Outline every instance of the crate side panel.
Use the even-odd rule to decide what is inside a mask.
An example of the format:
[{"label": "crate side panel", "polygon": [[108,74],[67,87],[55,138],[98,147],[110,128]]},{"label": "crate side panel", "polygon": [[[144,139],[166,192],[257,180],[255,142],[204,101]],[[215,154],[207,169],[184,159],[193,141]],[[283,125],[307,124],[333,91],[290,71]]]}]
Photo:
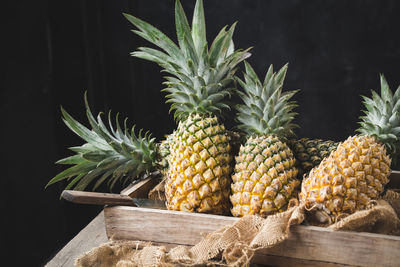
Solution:
[{"label": "crate side panel", "polygon": [[233,224],[238,218],[205,214],[182,212],[120,206],[105,207],[105,217],[107,237],[115,239],[125,239],[151,241],[173,243],[187,245],[193,245],[201,240],[201,234],[206,234],[216,230],[224,226]]},{"label": "crate side panel", "polygon": [[283,256],[309,260],[313,260],[343,264],[361,266],[400,266],[400,262],[397,254],[400,250],[400,237],[388,235],[384,235],[368,233],[362,233],[346,231],[335,231],[319,227],[307,226],[300,225],[292,227],[288,239],[274,247],[260,251],[261,254]]},{"label": "crate side panel", "polygon": [[[298,259],[313,262],[318,266],[316,262],[335,263],[344,265],[379,266],[400,266],[397,254],[400,250],[400,237],[395,236],[339,231],[333,231],[325,228],[299,225],[291,227],[291,232],[288,239],[272,248],[258,251],[258,256],[267,258],[270,256],[285,257],[289,259]],[[201,240],[202,235],[212,232],[224,226],[233,224],[238,218],[222,216],[148,209],[140,208],[117,206],[105,208],[105,215],[107,236],[116,239],[123,239],[140,240],[183,245],[194,245]]]}]

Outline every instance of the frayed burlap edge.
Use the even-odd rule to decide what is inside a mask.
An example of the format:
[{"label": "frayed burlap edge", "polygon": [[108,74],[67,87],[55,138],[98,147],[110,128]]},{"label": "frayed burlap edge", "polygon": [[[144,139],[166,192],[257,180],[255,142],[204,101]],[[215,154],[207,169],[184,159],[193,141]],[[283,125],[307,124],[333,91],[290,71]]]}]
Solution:
[{"label": "frayed burlap edge", "polygon": [[[122,267],[141,266],[221,266],[249,266],[254,253],[258,250],[275,246],[288,238],[291,225],[301,224],[305,219],[307,214],[304,205],[293,199],[290,203],[287,211],[264,218],[253,215],[246,216],[237,221],[232,225],[223,227],[209,234],[193,247],[178,246],[167,252],[164,246],[152,246],[151,244],[137,241],[112,241],[94,249],[76,260],[76,266],[84,267],[93,266],[99,267],[112,266]],[[329,226],[328,229],[339,230],[366,231],[385,234],[398,232],[400,222],[395,211],[397,207],[392,207],[391,203],[398,203],[400,199],[400,194],[389,190],[381,200],[371,202],[368,209],[350,215]]]},{"label": "frayed burlap edge", "polygon": [[330,229],[337,230],[348,230],[362,232],[370,232],[382,234],[395,234],[398,232],[400,225],[400,221],[396,210],[400,210],[400,194],[392,190],[387,190],[382,198],[378,200],[374,200],[369,203],[368,208],[347,216],[332,225],[326,226]]},{"label": "frayed burlap edge", "polygon": [[125,267],[142,266],[159,266],[159,263],[164,261],[165,254],[166,250],[165,247],[159,246],[152,246],[150,242],[134,241],[112,241],[105,243],[85,254],[75,260],[75,266],[82,266],[101,267],[110,266]]},{"label": "frayed burlap edge", "polygon": [[392,207],[387,201],[382,199],[370,203],[370,208],[368,209],[359,211],[355,213],[344,218],[336,223],[327,227],[330,229],[337,230],[347,230],[363,232],[372,232],[382,234],[389,234],[396,230],[400,223],[399,219],[396,213]]},{"label": "frayed burlap edge", "polygon": [[166,201],[165,191],[164,186],[165,188],[165,183],[166,179],[164,176],[161,181],[152,189],[149,191],[148,196],[149,199]]}]

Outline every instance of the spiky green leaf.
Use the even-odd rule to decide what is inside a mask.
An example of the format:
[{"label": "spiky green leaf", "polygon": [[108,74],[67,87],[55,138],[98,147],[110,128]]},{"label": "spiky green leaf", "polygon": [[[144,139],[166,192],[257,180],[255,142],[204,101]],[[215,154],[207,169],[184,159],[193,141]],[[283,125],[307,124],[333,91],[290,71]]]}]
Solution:
[{"label": "spiky green leaf", "polygon": [[262,85],[252,66],[245,61],[245,81],[238,78],[236,79],[243,90],[239,95],[245,104],[236,106],[238,113],[238,121],[242,124],[238,127],[244,130],[249,134],[267,135],[272,134],[279,136],[283,138],[293,135],[292,129],[296,127],[292,122],[296,114],[292,111],[297,105],[295,101],[289,101],[298,90],[294,90],[282,93],[282,88],[287,69],[287,64],[280,69],[278,73],[274,73],[272,65],[268,69],[264,82]]},{"label": "spiky green leaf", "polygon": [[117,181],[130,180],[135,179],[146,172],[154,171],[156,166],[156,159],[158,154],[154,138],[152,138],[149,132],[143,133],[141,129],[136,136],[133,126],[129,131],[126,118],[122,127],[119,122],[117,114],[116,127],[113,126],[111,120],[111,112],[108,116],[109,120],[109,130],[105,125],[99,112],[96,120],[91,111],[85,93],[85,98],[86,114],[90,125],[92,129],[90,130],[75,120],[63,109],[63,114],[64,120],[70,129],[87,142],[80,146],[69,148],[77,154],[60,160],[59,159],[58,164],[68,164],[75,165],[63,171],[50,180],[47,186],[66,179],[72,179],[67,188],[74,188],[77,190],[83,190],[90,184],[95,181],[94,189],[104,182],[114,186]]}]

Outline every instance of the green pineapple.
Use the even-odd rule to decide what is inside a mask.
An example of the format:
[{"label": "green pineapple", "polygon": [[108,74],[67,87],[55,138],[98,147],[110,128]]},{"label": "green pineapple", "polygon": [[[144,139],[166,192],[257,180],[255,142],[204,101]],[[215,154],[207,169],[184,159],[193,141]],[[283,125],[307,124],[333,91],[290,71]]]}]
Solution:
[{"label": "green pineapple", "polygon": [[336,150],[338,143],[330,140],[314,139],[304,138],[299,139],[291,139],[287,141],[288,146],[291,148],[297,161],[297,166],[299,170],[298,176],[301,180],[304,174],[306,174],[313,168],[318,165],[324,158],[328,157],[333,150]]},{"label": "green pineapple", "polygon": [[218,117],[225,110],[230,108],[226,98],[233,92],[232,84],[237,65],[251,55],[247,51],[235,50],[232,39],[235,24],[227,30],[226,26],[221,30],[209,48],[207,44],[203,2],[197,0],[193,14],[192,27],[190,27],[180,2],[176,0],[175,11],[175,17],[178,45],[156,28],[145,22],[133,16],[125,14],[126,18],[138,29],[132,31],[155,45],[160,49],[141,47],[131,55],[133,56],[155,62],[163,68],[163,72],[167,73],[164,92],[167,92],[167,103],[171,103],[171,110],[178,121],[178,127],[171,137],[170,146],[169,164],[165,186],[168,209],[177,210],[203,212],[220,214],[229,212],[229,199],[232,163],[230,136]]},{"label": "green pineapple", "polygon": [[297,189],[300,183],[296,178],[298,171],[295,165],[296,161],[292,151],[284,141],[294,135],[293,128],[297,126],[291,122],[296,114],[292,110],[298,105],[289,99],[298,91],[290,91],[282,93],[282,88],[287,69],[287,64],[275,74],[271,65],[262,84],[251,66],[245,61],[246,71],[244,75],[245,81],[237,79],[244,91],[240,93],[244,103],[237,107],[238,112],[237,119],[240,123],[239,128],[245,131],[248,136],[246,143],[242,146],[236,160],[236,164],[232,178],[231,193],[230,199],[233,206],[231,211],[234,216],[242,216],[250,214],[259,214],[263,216],[284,211],[290,199],[296,196]]}]

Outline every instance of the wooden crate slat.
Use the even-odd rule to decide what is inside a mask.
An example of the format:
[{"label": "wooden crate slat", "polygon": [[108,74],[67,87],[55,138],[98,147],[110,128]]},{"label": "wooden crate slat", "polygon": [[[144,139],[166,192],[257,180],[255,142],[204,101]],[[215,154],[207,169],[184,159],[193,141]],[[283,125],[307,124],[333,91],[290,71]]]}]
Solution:
[{"label": "wooden crate slat", "polygon": [[[395,266],[400,263],[396,252],[400,252],[400,237],[385,235],[330,230],[325,228],[299,225],[292,227],[291,234],[287,240],[273,248],[258,251],[258,259],[269,256],[286,257],[286,263],[291,259],[300,259],[310,263],[321,262],[365,266]],[[126,239],[152,241],[159,243],[169,243],[185,245],[194,245],[201,240],[202,234],[210,233],[226,225],[233,224],[238,218],[223,216],[193,213],[119,206],[105,208],[106,231],[108,236],[114,239]]]},{"label": "wooden crate slat", "polygon": [[396,236],[384,235],[369,233],[362,233],[347,231],[335,231],[320,227],[299,225],[292,228],[288,239],[272,248],[260,251],[261,254],[274,255],[284,255],[295,258],[331,262],[342,264],[361,266],[400,266],[400,262],[397,253],[400,252],[400,237]]},{"label": "wooden crate slat", "polygon": [[154,173],[150,175],[135,183],[131,184],[120,192],[120,194],[129,196],[132,198],[146,198],[148,197],[148,193],[151,189],[155,187],[159,181],[159,179],[157,179],[159,175],[159,173]]},{"label": "wooden crate slat", "polygon": [[295,258],[288,257],[284,256],[279,256],[263,254],[260,251],[253,256],[251,263],[258,264],[263,266],[268,265],[266,266],[271,266],[294,267],[350,267],[354,265],[352,265],[329,262],[310,260]]},{"label": "wooden crate slat", "polygon": [[106,231],[108,236],[114,239],[133,239],[149,241],[173,243],[187,245],[193,245],[202,239],[200,233],[209,233],[223,226],[231,224],[237,220],[237,218],[225,216],[221,216],[206,214],[151,209],[141,208],[130,209],[125,206],[116,206],[114,207],[105,207],[105,213]]}]

